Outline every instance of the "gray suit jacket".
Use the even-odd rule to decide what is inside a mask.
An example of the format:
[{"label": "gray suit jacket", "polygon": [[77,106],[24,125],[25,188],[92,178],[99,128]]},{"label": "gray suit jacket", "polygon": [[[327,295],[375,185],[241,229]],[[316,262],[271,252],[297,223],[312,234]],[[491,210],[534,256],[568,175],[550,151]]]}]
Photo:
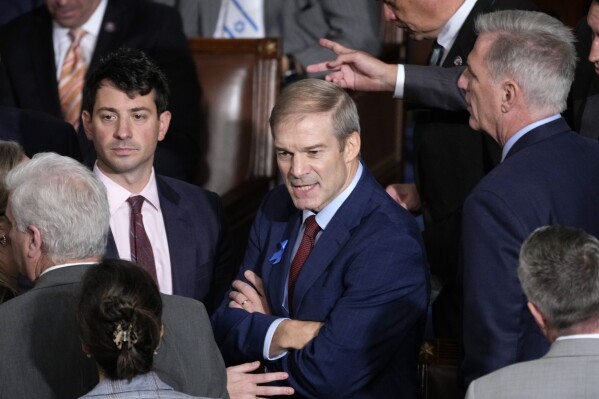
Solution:
[{"label": "gray suit jacket", "polygon": [[599,397],[599,339],[573,339],[557,341],[552,345],[550,350],[542,359],[515,364],[504,368],[476,380],[471,383],[465,399],[519,399],[560,399],[565,398],[590,399]]},{"label": "gray suit jacket", "polygon": [[[76,265],[51,271],[40,277],[33,290],[0,305],[0,398],[12,398],[61,399],[78,398],[93,388],[99,382],[94,360],[86,358],[81,349],[76,320],[76,312],[81,280],[89,265]],[[226,390],[226,374],[222,358],[215,343],[207,314],[201,303],[187,298],[163,296],[164,305],[163,314],[165,334],[155,362],[155,369],[162,380],[180,391],[198,396],[217,397],[228,397]]]},{"label": "gray suit jacket", "polygon": [[[380,53],[379,28],[380,21],[378,4],[374,1],[368,0],[265,0],[265,29],[267,37],[283,37],[284,54],[292,54],[303,66],[335,58],[333,53],[319,46],[318,40],[323,37],[331,39],[351,48],[365,51],[376,56]],[[182,16],[185,34],[189,37],[201,36],[212,37],[217,23],[221,2],[217,0],[153,0],[171,6],[177,6]]]}]

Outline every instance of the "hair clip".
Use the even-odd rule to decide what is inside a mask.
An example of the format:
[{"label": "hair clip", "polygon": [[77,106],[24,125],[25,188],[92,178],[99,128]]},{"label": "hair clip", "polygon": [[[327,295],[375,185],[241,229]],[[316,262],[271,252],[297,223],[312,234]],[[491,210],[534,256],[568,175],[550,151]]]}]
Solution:
[{"label": "hair clip", "polygon": [[113,341],[119,350],[123,349],[122,348],[123,342],[127,342],[127,349],[132,349],[133,345],[137,343],[137,338],[136,334],[132,331],[133,325],[130,323],[126,329],[123,329],[121,323],[118,323],[116,328],[113,334]]}]

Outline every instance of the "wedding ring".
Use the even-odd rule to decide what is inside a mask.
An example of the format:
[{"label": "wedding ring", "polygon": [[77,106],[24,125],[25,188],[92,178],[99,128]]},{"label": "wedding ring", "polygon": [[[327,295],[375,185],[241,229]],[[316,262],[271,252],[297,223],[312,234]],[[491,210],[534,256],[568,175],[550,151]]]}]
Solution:
[{"label": "wedding ring", "polygon": [[244,299],[246,300],[242,301],[241,306],[243,307],[247,301],[248,302],[250,301],[248,299]]}]

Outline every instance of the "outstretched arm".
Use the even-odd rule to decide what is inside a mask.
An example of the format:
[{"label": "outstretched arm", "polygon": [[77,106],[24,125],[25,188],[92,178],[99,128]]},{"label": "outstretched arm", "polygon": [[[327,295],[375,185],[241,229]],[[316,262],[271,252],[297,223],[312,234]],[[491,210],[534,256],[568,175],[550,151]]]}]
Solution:
[{"label": "outstretched arm", "polygon": [[326,80],[337,84],[344,88],[361,91],[394,91],[397,73],[397,65],[391,64],[387,64],[364,52],[347,48],[333,41],[326,39],[320,39],[320,45],[334,52],[336,56],[335,60],[309,65],[306,72],[313,73],[327,71],[331,71],[325,78]]}]

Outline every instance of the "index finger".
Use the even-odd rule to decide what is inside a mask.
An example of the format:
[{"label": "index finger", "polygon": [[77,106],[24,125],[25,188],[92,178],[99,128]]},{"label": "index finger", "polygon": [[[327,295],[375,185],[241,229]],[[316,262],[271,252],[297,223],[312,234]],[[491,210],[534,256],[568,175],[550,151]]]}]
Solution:
[{"label": "index finger", "polygon": [[319,39],[319,44],[323,47],[328,49],[332,51],[338,55],[353,52],[354,50],[347,48],[340,44],[334,41],[324,38]]}]

